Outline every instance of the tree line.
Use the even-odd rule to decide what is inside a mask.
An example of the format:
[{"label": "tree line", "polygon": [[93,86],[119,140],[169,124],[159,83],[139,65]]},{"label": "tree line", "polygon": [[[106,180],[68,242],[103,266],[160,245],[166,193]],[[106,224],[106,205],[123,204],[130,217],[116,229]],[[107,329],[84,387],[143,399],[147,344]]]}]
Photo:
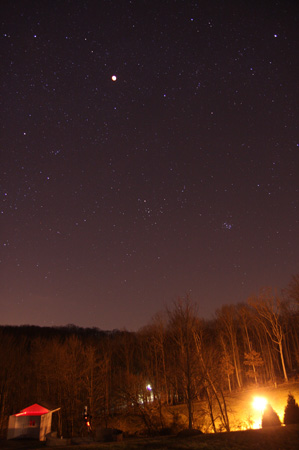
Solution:
[{"label": "tree line", "polygon": [[9,415],[16,413],[30,404],[37,403],[54,408],[61,407],[63,435],[73,436],[79,433],[82,423],[82,413],[86,404],[95,421],[107,426],[111,417],[124,414],[135,414],[141,418],[147,431],[152,433],[167,426],[163,413],[163,407],[184,403],[188,411],[188,426],[191,430],[195,425],[194,404],[201,401],[204,406],[204,413],[212,431],[230,430],[229,416],[226,403],[227,393],[255,385],[277,384],[299,376],[299,275],[293,277],[287,289],[278,293],[270,289],[262,289],[258,295],[240,304],[223,306],[217,311],[213,320],[204,320],[199,316],[196,304],[187,296],[176,301],[170,308],[154,317],[149,325],[136,332],[120,331],[105,332],[95,328],[84,329],[71,325],[66,327],[0,326],[0,431],[5,434]]}]

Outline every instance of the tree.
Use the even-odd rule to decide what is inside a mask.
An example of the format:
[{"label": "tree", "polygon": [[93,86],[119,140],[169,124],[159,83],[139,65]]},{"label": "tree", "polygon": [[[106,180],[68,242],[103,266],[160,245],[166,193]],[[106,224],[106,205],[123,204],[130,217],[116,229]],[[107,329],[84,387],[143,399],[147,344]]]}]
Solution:
[{"label": "tree", "polygon": [[255,350],[251,350],[249,353],[245,353],[244,358],[244,365],[249,366],[249,367],[246,373],[248,376],[255,379],[255,383],[257,384],[257,372],[256,368],[259,367],[263,366],[264,363],[262,358],[261,357],[260,353],[256,352]]},{"label": "tree", "polygon": [[30,379],[30,374],[31,370],[27,364],[27,349],[28,343],[26,338],[15,336],[10,333],[5,333],[4,331],[0,330],[0,406],[0,432],[6,429],[7,423],[7,416],[13,412],[17,412],[24,404],[28,396],[28,390],[19,388],[26,379]]},{"label": "tree", "polygon": [[194,402],[197,397],[197,388],[196,388],[198,369],[198,361],[195,353],[194,332],[197,328],[198,322],[193,305],[188,297],[180,299],[175,303],[172,311],[168,311],[169,321],[168,329],[169,335],[172,345],[173,368],[176,374],[187,405],[188,413],[188,421],[189,429],[193,428],[193,410]]},{"label": "tree", "polygon": [[228,385],[229,391],[230,392],[232,391],[231,386],[231,382],[230,378],[231,376],[234,372],[234,367],[227,352],[223,352],[221,359],[221,363],[222,369],[225,374],[227,378]]},{"label": "tree", "polygon": [[299,274],[295,275],[293,275],[291,280],[286,291],[287,294],[289,298],[295,301],[298,305],[299,307]]},{"label": "tree", "polygon": [[166,335],[166,327],[165,320],[162,315],[157,314],[154,318],[151,330],[152,343],[157,362],[156,373],[157,373],[156,382],[156,387],[157,391],[159,385],[160,396],[159,394],[160,400],[167,404],[169,403],[169,390],[167,373],[166,364],[165,345]]},{"label": "tree", "polygon": [[[229,349],[230,347],[231,361],[234,366],[238,387],[241,388],[242,386],[242,380],[240,364],[238,344],[237,343],[237,335],[236,312],[236,307],[233,305],[224,305],[222,308],[216,311],[217,318],[220,326],[220,332],[226,339],[228,343]],[[222,344],[224,344],[224,339],[222,339]]]},{"label": "tree", "polygon": [[278,414],[275,412],[270,404],[268,404],[265,409],[263,414],[262,421],[262,428],[276,426],[280,426],[281,424]]},{"label": "tree", "polygon": [[274,365],[274,363],[277,359],[277,352],[273,345],[272,341],[266,332],[264,328],[260,325],[257,312],[253,309],[254,316],[253,331],[255,339],[254,340],[256,347],[260,349],[261,356],[264,362],[263,371],[264,377],[264,381],[271,380],[275,385],[276,379]]},{"label": "tree", "polygon": [[294,397],[291,393],[288,396],[287,404],[284,411],[284,419],[283,421],[285,425],[294,424],[299,424],[299,406],[296,402]]},{"label": "tree", "polygon": [[248,300],[249,304],[258,312],[257,318],[259,322],[263,327],[266,332],[272,341],[274,343],[278,345],[282,368],[285,381],[287,382],[288,380],[284,358],[283,346],[283,342],[284,334],[280,318],[281,308],[281,300],[273,295],[270,289],[263,289],[258,298],[252,298]]},{"label": "tree", "polygon": [[219,411],[219,416],[222,426],[226,431],[230,432],[230,427],[225,396],[223,388],[223,375],[221,363],[219,363],[219,351],[212,346],[204,346],[203,343],[202,330],[198,331],[194,330],[193,334],[194,334],[195,345],[201,369],[201,376],[203,381],[203,385],[206,393],[209,411],[210,416],[214,432],[217,432],[213,405],[215,401]]},{"label": "tree", "polygon": [[255,368],[262,366],[264,363],[261,357],[260,353],[256,352],[253,348],[252,342],[249,335],[249,323],[252,322],[252,312],[248,305],[243,305],[239,305],[239,309],[238,313],[242,323],[245,336],[245,343],[247,343],[248,352],[245,352],[245,356],[244,365],[250,366],[246,372],[246,375],[250,377],[255,379],[255,383],[257,384],[257,369]]}]

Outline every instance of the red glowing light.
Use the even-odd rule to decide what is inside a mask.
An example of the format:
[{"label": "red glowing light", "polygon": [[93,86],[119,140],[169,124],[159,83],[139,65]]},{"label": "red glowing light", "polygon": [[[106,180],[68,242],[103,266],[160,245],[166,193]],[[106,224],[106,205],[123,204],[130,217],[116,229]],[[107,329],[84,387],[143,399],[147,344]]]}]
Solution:
[{"label": "red glowing light", "polygon": [[34,404],[20,411],[19,413],[15,414],[15,416],[24,416],[26,415],[37,416],[45,414],[49,412],[49,410],[37,404]]}]

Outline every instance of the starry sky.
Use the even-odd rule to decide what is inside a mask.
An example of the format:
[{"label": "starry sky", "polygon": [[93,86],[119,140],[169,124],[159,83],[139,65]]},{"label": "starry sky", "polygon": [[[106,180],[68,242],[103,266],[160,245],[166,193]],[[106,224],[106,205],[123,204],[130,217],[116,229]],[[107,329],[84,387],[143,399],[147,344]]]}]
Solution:
[{"label": "starry sky", "polygon": [[150,323],[152,317],[178,298],[189,294],[201,317],[211,318],[221,305],[242,302],[265,286],[284,288],[299,270],[298,257],[299,238],[298,183],[299,162],[298,111],[298,11],[295,1],[105,0],[33,1],[1,0],[1,37],[1,111],[0,324],[55,326],[71,324],[108,330],[125,328],[134,331]]}]

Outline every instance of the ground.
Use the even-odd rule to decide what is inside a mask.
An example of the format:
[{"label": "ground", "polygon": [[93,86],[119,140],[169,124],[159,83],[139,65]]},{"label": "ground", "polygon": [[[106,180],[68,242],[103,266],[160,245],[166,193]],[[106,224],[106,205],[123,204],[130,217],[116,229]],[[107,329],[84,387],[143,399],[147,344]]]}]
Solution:
[{"label": "ground", "polygon": [[[187,436],[181,437],[173,436],[156,438],[128,439],[122,442],[104,443],[89,443],[69,446],[55,447],[55,449],[76,450],[133,450],[177,450],[181,449],[196,450],[261,450],[269,449],[274,450],[297,450],[299,439],[299,426],[278,427],[266,429],[240,431],[228,433],[210,434],[194,436]],[[4,450],[44,450],[51,447],[46,447],[44,442],[24,441],[0,441],[0,448]]]}]

